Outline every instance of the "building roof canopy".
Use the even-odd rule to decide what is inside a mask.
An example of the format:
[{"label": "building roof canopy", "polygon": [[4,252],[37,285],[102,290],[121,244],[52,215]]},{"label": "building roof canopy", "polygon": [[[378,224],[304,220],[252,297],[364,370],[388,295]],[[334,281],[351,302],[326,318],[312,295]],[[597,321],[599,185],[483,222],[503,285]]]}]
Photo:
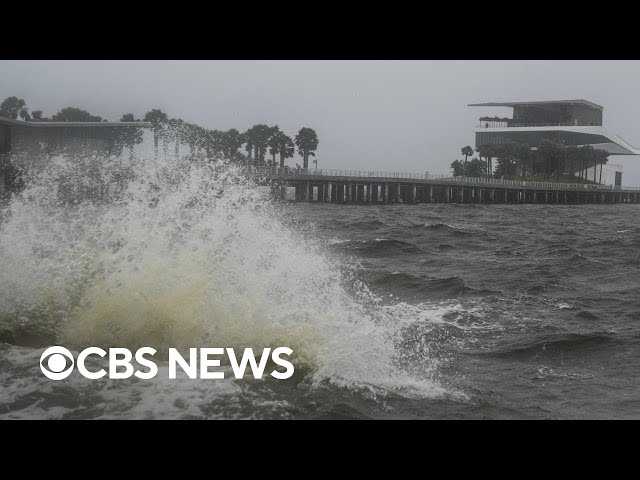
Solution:
[{"label": "building roof canopy", "polygon": [[49,121],[23,121],[0,116],[0,125],[26,126],[33,127],[46,127],[50,128],[55,127],[138,127],[147,128],[151,127],[151,122],[83,122]]},{"label": "building roof canopy", "polygon": [[603,107],[592,102],[582,99],[575,99],[571,100],[562,100],[540,101],[509,102],[493,102],[469,104],[467,106],[480,106],[503,107],[528,106],[542,106],[577,105],[581,105],[593,109],[602,110]]}]

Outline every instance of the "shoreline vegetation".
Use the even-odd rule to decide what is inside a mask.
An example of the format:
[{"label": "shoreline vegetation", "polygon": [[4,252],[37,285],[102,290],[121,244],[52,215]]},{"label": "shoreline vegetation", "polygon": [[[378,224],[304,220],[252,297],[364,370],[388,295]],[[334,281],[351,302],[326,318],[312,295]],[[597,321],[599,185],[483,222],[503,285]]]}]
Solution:
[{"label": "shoreline vegetation", "polygon": [[[295,168],[309,169],[309,157],[315,157],[319,142],[316,130],[303,126],[293,138],[280,130],[278,125],[257,124],[242,132],[234,128],[224,131],[207,129],[179,118],[171,118],[160,109],[151,109],[138,119],[132,112],[121,115],[120,122],[151,122],[156,152],[162,144],[163,151],[168,152],[170,143],[178,156],[182,147],[187,147],[192,155],[204,150],[209,157],[221,156],[244,164],[285,167],[285,162],[297,153],[301,157],[302,165],[296,163]],[[602,165],[607,163],[609,153],[589,146],[574,147],[544,139],[536,149],[526,144],[496,144],[480,145],[475,151],[470,145],[460,149],[464,160],[456,159],[449,165],[454,176],[497,178],[517,180],[548,181],[591,184],[602,182]],[[107,122],[105,118],[76,107],[66,107],[49,117],[44,117],[42,110],[29,110],[24,99],[13,96],[5,98],[0,105],[0,116],[34,122]],[[125,146],[133,154],[134,147],[143,141],[142,129],[132,128],[122,128],[111,146],[113,153],[120,154]],[[587,178],[587,170],[593,167],[593,178]],[[573,175],[573,172],[580,172],[580,176]],[[596,169],[600,165],[599,177]]]},{"label": "shoreline vegetation", "polygon": [[[475,153],[471,146],[465,146],[460,150],[464,160],[454,160],[450,165],[454,176],[497,178],[516,180],[548,181],[552,180],[558,183],[571,183],[592,184],[601,183],[602,177],[602,166],[608,162],[609,153],[600,149],[595,149],[591,146],[568,146],[548,140],[543,140],[535,150],[527,144],[495,144],[481,145],[476,150],[478,156],[469,160]],[[587,171],[590,167],[594,169],[593,179],[587,177]],[[572,172],[580,172],[580,176],[574,176]],[[596,167],[600,166],[599,173]]]},{"label": "shoreline vegetation", "polygon": [[[242,132],[234,128],[224,131],[207,129],[179,118],[171,118],[160,109],[152,109],[138,120],[133,113],[123,114],[119,121],[124,122],[151,122],[154,135],[154,146],[157,151],[161,143],[164,150],[168,151],[170,142],[178,155],[181,146],[189,147],[191,155],[203,149],[211,158],[222,154],[230,160],[247,162],[254,165],[285,166],[285,161],[294,157],[296,151],[302,160],[302,168],[307,169],[310,157],[315,157],[319,142],[316,130],[303,126],[294,137],[289,136],[276,125],[257,124]],[[4,99],[0,105],[0,116],[32,122],[45,122],[49,121],[64,122],[107,122],[107,119],[76,107],[66,107],[49,117],[44,117],[42,110],[29,110],[24,99],[13,96]],[[116,153],[121,153],[124,146],[131,151],[144,140],[142,129],[128,128],[121,130],[113,146]]]}]

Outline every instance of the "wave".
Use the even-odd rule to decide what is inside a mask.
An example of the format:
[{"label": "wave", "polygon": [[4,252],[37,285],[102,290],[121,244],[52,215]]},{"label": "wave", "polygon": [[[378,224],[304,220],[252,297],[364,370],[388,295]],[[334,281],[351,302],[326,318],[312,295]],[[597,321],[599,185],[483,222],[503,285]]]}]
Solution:
[{"label": "wave", "polygon": [[423,276],[417,276],[405,273],[373,272],[368,272],[366,276],[366,282],[373,287],[377,286],[384,287],[380,290],[391,292],[404,297],[411,296],[417,296],[421,298],[434,296],[443,297],[453,297],[465,294],[487,295],[497,293],[487,289],[477,289],[468,286],[462,278],[455,276],[442,278]]},{"label": "wave", "polygon": [[365,257],[370,257],[391,256],[401,254],[427,254],[427,252],[414,244],[409,242],[398,240],[381,238],[370,240],[355,240],[334,244],[334,248],[351,251]]},{"label": "wave", "polygon": [[[30,178],[27,188],[8,205],[0,231],[0,331],[3,339],[27,344],[52,341],[77,349],[87,346],[154,347],[160,350],[203,346],[246,347],[288,346],[294,350],[294,364],[309,375],[307,381],[314,385],[326,383],[352,388],[403,390],[426,396],[440,395],[444,391],[433,368],[411,373],[396,359],[404,354],[399,346],[397,322],[390,312],[376,308],[378,300],[350,271],[315,242],[286,225],[287,205],[274,205],[251,181],[244,177],[237,166],[220,159],[171,158],[147,153],[133,158],[87,158],[57,157]],[[406,242],[382,239],[354,245],[364,255],[388,255],[389,251],[417,253],[422,250]],[[90,196],[97,186],[114,184],[113,178],[119,178],[121,188],[108,191],[106,200]],[[100,166],[89,179],[78,166],[93,163]],[[124,163],[128,175],[118,175]],[[436,361],[425,356],[424,363]]]},{"label": "wave", "polygon": [[492,351],[489,355],[495,357],[520,359],[521,360],[543,356],[556,356],[569,353],[576,354],[585,354],[598,351],[609,346],[617,344],[618,340],[612,334],[596,332],[587,334],[570,333],[527,339]]}]

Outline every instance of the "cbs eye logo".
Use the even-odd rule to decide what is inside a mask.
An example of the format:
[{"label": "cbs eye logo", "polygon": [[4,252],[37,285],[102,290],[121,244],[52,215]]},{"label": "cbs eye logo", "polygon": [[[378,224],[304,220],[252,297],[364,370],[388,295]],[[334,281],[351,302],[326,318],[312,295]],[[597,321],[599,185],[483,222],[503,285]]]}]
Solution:
[{"label": "cbs eye logo", "polygon": [[43,374],[50,379],[55,380],[62,380],[68,377],[71,373],[74,367],[74,358],[69,350],[60,346],[53,346],[46,349],[42,354],[40,358],[40,367]]}]

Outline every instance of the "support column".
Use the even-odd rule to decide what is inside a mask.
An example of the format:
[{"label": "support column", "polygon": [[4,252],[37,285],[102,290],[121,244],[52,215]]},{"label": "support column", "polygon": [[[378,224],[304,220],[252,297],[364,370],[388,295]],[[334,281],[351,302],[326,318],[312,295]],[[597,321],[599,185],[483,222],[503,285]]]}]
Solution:
[{"label": "support column", "polygon": [[387,204],[391,203],[390,200],[390,187],[388,181],[383,187],[383,200],[385,204]]},{"label": "support column", "polygon": [[394,185],[394,203],[400,203],[401,191],[401,184],[398,183]]},{"label": "support column", "polygon": [[445,195],[444,194],[445,199],[445,203],[449,203],[450,201],[450,188],[448,185],[444,185],[444,189]]},{"label": "support column", "polygon": [[495,203],[495,189],[492,188],[490,191],[490,200],[492,204]]},{"label": "support column", "polygon": [[372,196],[372,194],[373,184],[370,182],[367,187],[367,201],[368,203],[372,203],[373,194]]},{"label": "support column", "polygon": [[411,185],[411,183],[408,188],[409,188],[410,194],[410,202],[414,204],[416,203],[416,186],[415,184]]},{"label": "support column", "polygon": [[432,203],[433,203],[433,184],[430,184],[429,187],[429,202]]}]

